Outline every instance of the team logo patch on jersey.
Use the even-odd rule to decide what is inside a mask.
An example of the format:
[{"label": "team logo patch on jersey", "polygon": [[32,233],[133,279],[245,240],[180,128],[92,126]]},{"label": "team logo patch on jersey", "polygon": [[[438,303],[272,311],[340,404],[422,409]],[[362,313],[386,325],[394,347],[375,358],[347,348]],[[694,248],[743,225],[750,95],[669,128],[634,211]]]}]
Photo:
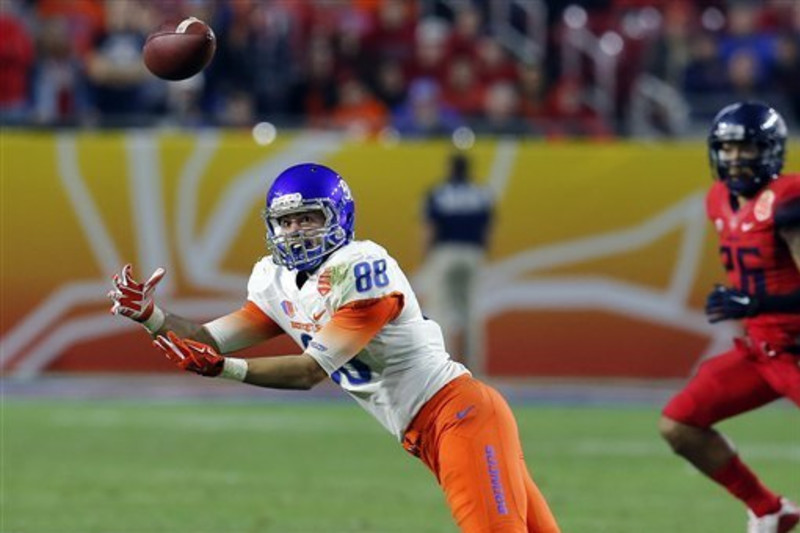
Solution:
[{"label": "team logo patch on jersey", "polygon": [[331,291],[332,287],[341,283],[346,279],[348,265],[339,265],[325,269],[322,274],[321,274],[317,285],[318,291],[323,297]]},{"label": "team logo patch on jersey", "polygon": [[290,301],[286,300],[283,300],[280,305],[285,314],[290,318],[293,318],[295,314],[295,310],[293,305]]},{"label": "team logo patch on jersey", "polygon": [[765,190],[759,197],[754,208],[755,219],[761,222],[765,221],[771,217],[773,205],[775,200],[775,196],[774,192],[770,190]]},{"label": "team logo patch on jersey", "polygon": [[323,296],[327,295],[331,291],[330,273],[331,269],[329,267],[321,274],[317,284],[318,292]]}]

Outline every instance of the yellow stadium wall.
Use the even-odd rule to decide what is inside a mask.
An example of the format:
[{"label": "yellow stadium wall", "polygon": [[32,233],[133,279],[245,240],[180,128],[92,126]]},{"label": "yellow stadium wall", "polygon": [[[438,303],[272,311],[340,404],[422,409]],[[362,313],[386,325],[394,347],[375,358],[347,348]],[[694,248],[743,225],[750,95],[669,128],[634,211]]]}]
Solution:
[{"label": "yellow stadium wall", "polygon": [[[448,142],[349,143],[335,136],[308,134],[283,136],[269,146],[258,146],[247,132],[211,132],[199,135],[158,132],[105,132],[78,134],[3,133],[0,142],[2,217],[2,296],[0,300],[3,373],[31,376],[43,371],[171,371],[136,326],[108,314],[107,292],[111,275],[127,261],[142,275],[163,264],[169,272],[158,297],[163,306],[200,321],[234,310],[245,298],[245,282],[252,264],[264,253],[260,212],[265,188],[278,170],[298,161],[316,160],[333,166],[348,179],[357,202],[357,237],[382,243],[412,278],[422,263],[419,221],[423,194],[443,176],[451,146]],[[702,356],[723,349],[736,328],[728,323],[712,327],[704,321],[701,308],[710,285],[722,279],[712,234],[703,214],[703,194],[710,181],[703,143],[650,144],[636,143],[582,144],[481,140],[469,151],[477,178],[491,183],[500,193],[497,221],[478,305],[486,343],[482,369],[493,376],[512,376],[673,378],[685,376]],[[257,353],[296,350],[284,341],[276,341]],[[789,169],[798,169],[796,145],[790,151]]]}]

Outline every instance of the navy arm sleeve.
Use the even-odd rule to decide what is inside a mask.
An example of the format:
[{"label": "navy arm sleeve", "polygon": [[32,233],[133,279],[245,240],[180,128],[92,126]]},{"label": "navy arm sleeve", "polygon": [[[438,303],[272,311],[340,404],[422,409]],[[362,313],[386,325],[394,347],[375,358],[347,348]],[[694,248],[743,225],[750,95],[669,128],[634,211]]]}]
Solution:
[{"label": "navy arm sleeve", "polygon": [[800,227],[800,197],[794,198],[778,207],[774,216],[775,226],[780,229],[787,228],[796,228]]}]

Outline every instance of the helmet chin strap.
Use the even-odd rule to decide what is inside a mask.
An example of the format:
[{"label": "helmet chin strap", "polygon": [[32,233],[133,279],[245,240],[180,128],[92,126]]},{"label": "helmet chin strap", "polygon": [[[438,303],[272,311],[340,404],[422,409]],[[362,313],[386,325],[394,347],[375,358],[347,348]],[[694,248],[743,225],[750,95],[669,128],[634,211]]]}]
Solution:
[{"label": "helmet chin strap", "polygon": [[[731,193],[749,199],[753,198],[759,194],[770,180],[764,178],[764,176],[752,175],[743,180],[738,178],[734,179],[729,177],[725,179],[725,183]],[[740,184],[738,187],[736,182]]]}]

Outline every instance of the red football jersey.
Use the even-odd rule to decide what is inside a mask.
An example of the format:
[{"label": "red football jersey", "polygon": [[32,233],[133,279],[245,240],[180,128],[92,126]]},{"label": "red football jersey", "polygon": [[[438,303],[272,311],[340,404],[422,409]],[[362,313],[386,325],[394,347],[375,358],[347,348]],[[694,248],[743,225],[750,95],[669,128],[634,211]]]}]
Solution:
[{"label": "red football jersey", "polygon": [[[780,295],[790,293],[800,289],[800,274],[786,243],[781,236],[775,223],[775,213],[782,205],[800,198],[800,174],[786,174],[769,183],[757,196],[750,200],[740,199],[738,208],[724,184],[718,181],[711,188],[706,199],[707,213],[719,236],[721,260],[726,271],[729,285],[752,295]],[[744,324],[748,335],[755,339],[766,341],[777,347],[795,343],[800,335],[800,313],[766,313],[745,320]]]}]

